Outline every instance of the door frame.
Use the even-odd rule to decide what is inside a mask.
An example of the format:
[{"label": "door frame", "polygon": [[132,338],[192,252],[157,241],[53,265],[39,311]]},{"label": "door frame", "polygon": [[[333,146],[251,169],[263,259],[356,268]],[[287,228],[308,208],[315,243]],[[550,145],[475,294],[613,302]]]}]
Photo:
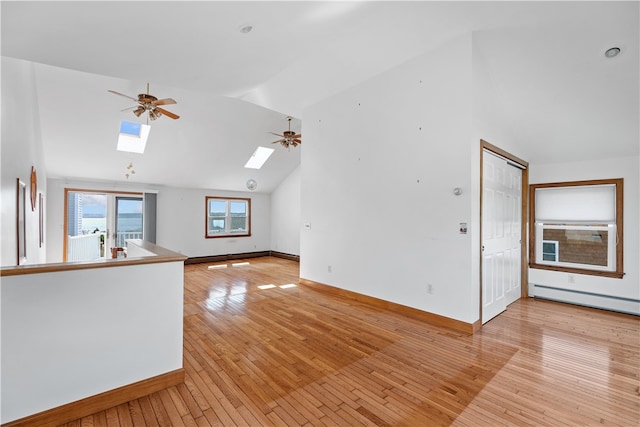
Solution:
[{"label": "door frame", "polygon": [[120,211],[119,200],[133,200],[140,201],[142,207],[143,223],[143,231],[144,229],[144,195],[134,196],[127,194],[118,193],[114,195],[113,200],[114,205],[113,210],[113,223],[111,228],[113,241],[114,245],[118,246],[118,219]]},{"label": "door frame", "polygon": [[528,233],[528,173],[529,163],[494,145],[482,139],[480,141],[480,209],[479,213],[480,217],[479,226],[480,230],[479,249],[479,318],[480,328],[482,327],[483,295],[483,255],[482,251],[483,237],[482,222],[484,183],[483,179],[484,175],[483,167],[484,157],[484,150],[489,151],[509,161],[517,164],[522,167],[521,193],[521,292],[521,298],[528,298],[528,253],[526,249],[528,248]]}]

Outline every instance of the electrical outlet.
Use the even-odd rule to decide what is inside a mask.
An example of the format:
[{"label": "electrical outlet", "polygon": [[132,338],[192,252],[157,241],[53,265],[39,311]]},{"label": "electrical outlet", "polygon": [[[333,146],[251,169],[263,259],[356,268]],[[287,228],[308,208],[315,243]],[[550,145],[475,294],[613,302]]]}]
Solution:
[{"label": "electrical outlet", "polygon": [[428,285],[427,283],[427,293],[429,294],[433,294],[433,285],[429,283]]},{"label": "electrical outlet", "polygon": [[568,282],[571,283],[575,283],[575,276],[571,274],[569,274],[568,277]]},{"label": "electrical outlet", "polygon": [[332,266],[330,265],[329,264],[327,269],[330,274],[332,271]]}]

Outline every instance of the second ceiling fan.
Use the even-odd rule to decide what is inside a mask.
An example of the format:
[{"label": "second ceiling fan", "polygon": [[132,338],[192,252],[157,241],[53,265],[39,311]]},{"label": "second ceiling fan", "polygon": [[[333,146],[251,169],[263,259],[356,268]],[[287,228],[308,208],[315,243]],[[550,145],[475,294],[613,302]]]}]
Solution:
[{"label": "second ceiling fan", "polygon": [[145,112],[148,112],[149,117],[151,120],[155,120],[159,117],[163,115],[173,119],[179,119],[179,116],[159,106],[165,105],[176,104],[176,101],[171,98],[159,99],[149,93],[149,84],[147,83],[147,94],[138,94],[138,99],[109,89],[108,92],[130,99],[140,104],[126,109],[136,108],[132,111],[138,117]]},{"label": "second ceiling fan", "polygon": [[283,138],[273,142],[273,144],[279,143],[288,149],[291,146],[296,147],[297,145],[302,143],[301,138],[301,134],[297,134],[290,129],[292,117],[288,116],[287,119],[289,123],[289,128],[286,132],[285,130],[282,135],[277,133],[271,132],[270,133],[277,136]]}]

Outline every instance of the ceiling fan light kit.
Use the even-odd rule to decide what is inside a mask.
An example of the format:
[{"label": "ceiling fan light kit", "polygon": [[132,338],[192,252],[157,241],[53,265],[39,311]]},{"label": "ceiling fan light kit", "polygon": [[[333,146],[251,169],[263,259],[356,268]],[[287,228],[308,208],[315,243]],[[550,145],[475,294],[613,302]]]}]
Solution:
[{"label": "ceiling fan light kit", "polygon": [[140,105],[130,108],[134,108],[133,113],[139,118],[144,112],[148,112],[148,119],[155,120],[161,116],[164,115],[175,120],[181,117],[159,106],[165,105],[176,104],[176,101],[171,98],[159,99],[149,93],[149,85],[147,82],[147,94],[138,94],[137,99],[133,97],[111,90],[107,90],[112,93],[129,99],[138,103]]},{"label": "ceiling fan light kit", "polygon": [[279,143],[288,149],[292,146],[296,147],[297,145],[302,143],[301,138],[302,134],[297,134],[290,129],[292,117],[288,115],[287,119],[289,123],[288,130],[283,132],[283,134],[278,134],[273,132],[269,132],[272,134],[281,137],[279,140],[272,142],[274,144]]}]

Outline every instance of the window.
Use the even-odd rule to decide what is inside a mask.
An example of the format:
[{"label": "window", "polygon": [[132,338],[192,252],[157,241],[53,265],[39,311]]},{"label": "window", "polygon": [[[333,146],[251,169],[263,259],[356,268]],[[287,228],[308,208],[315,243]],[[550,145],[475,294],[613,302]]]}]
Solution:
[{"label": "window", "polygon": [[210,238],[232,236],[250,236],[250,199],[240,198],[223,198],[206,196],[206,233],[205,237]]},{"label": "window", "polygon": [[623,233],[623,179],[610,179],[608,180],[584,181],[530,185],[530,207],[531,211],[530,232],[530,268],[536,268],[621,278],[623,274]]}]

